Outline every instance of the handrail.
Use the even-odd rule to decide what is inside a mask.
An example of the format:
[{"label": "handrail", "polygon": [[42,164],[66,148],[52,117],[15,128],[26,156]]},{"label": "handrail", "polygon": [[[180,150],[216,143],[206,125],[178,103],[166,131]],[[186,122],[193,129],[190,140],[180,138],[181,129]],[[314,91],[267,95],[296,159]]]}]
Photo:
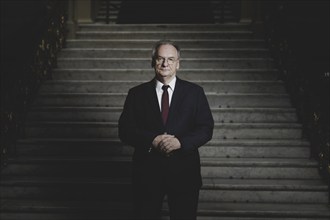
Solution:
[{"label": "handrail", "polygon": [[[330,83],[329,66],[329,45],[327,45],[329,32],[324,31],[322,39],[315,29],[314,31],[313,20],[317,21],[317,26],[328,29],[329,25],[329,19],[323,19],[321,15],[315,15],[304,13],[304,20],[294,22],[292,18],[301,16],[299,9],[293,7],[288,5],[287,1],[273,3],[264,9],[265,15],[265,22],[266,38],[272,54],[276,61],[281,74],[280,79],[284,81],[287,89],[291,96],[292,101],[297,111],[298,116],[303,125],[304,137],[310,141],[311,145],[311,155],[319,161],[319,170],[325,180],[329,183],[330,166],[329,161],[330,136],[329,103],[329,87]],[[317,51],[317,59],[313,58],[317,41],[324,43],[322,49]],[[306,32],[312,32],[313,36],[309,35],[308,41],[306,38]],[[322,8],[317,8],[315,13],[321,13]],[[292,31],[292,27],[297,28]],[[313,43],[313,47],[309,46]],[[306,11],[310,10],[307,7]]]},{"label": "handrail", "polygon": [[[12,39],[3,39],[14,45],[13,47],[6,47],[4,54],[10,50],[16,59],[14,64],[9,64],[9,60],[3,60],[3,53],[0,61],[6,67],[2,67],[1,94],[1,141],[0,146],[1,168],[7,165],[8,156],[14,156],[16,152],[16,141],[24,136],[24,131],[26,115],[28,109],[42,82],[46,79],[52,78],[51,71],[57,64],[57,54],[60,49],[65,46],[66,31],[65,26],[65,1],[60,1],[53,0],[45,2],[39,2],[38,6],[40,14],[34,14],[34,21],[43,21],[37,27],[37,31],[42,34],[37,36],[31,31],[32,36],[26,36],[26,33],[17,33],[19,39],[27,39],[32,40],[24,45],[16,46]],[[24,57],[18,57],[23,50],[24,52]],[[31,27],[27,27],[32,29],[35,24],[30,22]],[[14,10],[13,5],[5,5]],[[27,5],[32,8],[35,5]],[[24,26],[20,28],[26,30]],[[28,47],[29,51],[25,51]],[[11,4],[9,1],[7,4]],[[26,4],[30,4],[28,1]]]}]

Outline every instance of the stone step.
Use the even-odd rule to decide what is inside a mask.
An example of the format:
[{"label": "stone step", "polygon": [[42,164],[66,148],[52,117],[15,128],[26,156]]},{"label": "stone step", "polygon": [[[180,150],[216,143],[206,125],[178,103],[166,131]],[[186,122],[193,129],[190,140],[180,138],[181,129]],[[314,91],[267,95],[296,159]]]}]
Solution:
[{"label": "stone step", "polygon": [[[111,0],[109,1],[110,5],[108,6],[112,7],[116,7],[114,8],[118,7],[116,8],[120,7],[121,3],[122,5],[122,0]],[[103,0],[104,1],[100,1],[99,6],[101,9],[106,7],[107,1]]]},{"label": "stone step", "polygon": [[[94,20],[95,23],[102,23],[104,24],[106,20],[106,15],[107,13],[105,8],[100,8]],[[120,10],[117,9],[113,7],[110,7],[109,17],[110,21],[112,17],[113,19],[117,24],[118,18],[118,17]]]},{"label": "stone step", "polygon": [[216,203],[201,202],[199,205],[199,214],[203,220],[205,215],[206,219],[205,220],[214,220],[218,219],[225,220],[299,220],[313,220],[320,219],[325,220],[330,216],[330,212],[328,207],[324,204],[312,204],[308,203],[304,204],[298,204],[260,203],[239,203],[241,202],[233,203]]},{"label": "stone step", "polygon": [[[65,48],[60,51],[59,56],[61,58],[117,58],[121,57],[126,58],[147,58],[151,59],[151,50],[148,46],[148,48]],[[181,50],[181,58],[209,58],[207,57],[215,58],[269,58],[270,56],[268,49],[242,48],[232,48],[228,49],[224,48],[210,48],[206,49],[200,48],[185,48]]]},{"label": "stone step", "polygon": [[[109,6],[110,12],[109,10],[109,15],[118,15],[119,11],[120,12],[119,8],[120,10],[121,5],[120,3],[116,4],[111,3]],[[106,4],[101,4],[103,5],[99,5],[99,9],[97,15],[100,16],[106,16],[107,12],[107,8]]]},{"label": "stone step", "polygon": [[[212,178],[203,180],[204,184],[200,192],[200,202],[226,202],[281,203],[323,203],[327,203],[327,191],[328,187],[322,180],[233,180]],[[1,187],[0,191],[3,198],[12,199],[17,199],[17,197],[25,199],[41,199],[50,198],[58,200],[66,200],[70,199],[85,200],[96,200],[119,201],[124,202],[130,200],[131,190],[131,185],[129,180],[108,179],[64,179],[60,180],[52,178],[8,178],[1,181]]]},{"label": "stone step", "polygon": [[[106,14],[107,14],[106,10],[106,6],[104,6],[100,8],[97,15],[97,18],[100,18],[105,19]],[[111,10],[109,14],[109,16],[111,16],[118,17],[119,11],[117,8],[113,7],[110,6],[110,10]],[[120,7],[119,4],[118,7]]]},{"label": "stone step", "polygon": [[[192,40],[174,39],[170,39],[177,43],[182,48],[252,48],[250,47],[261,49],[266,47],[266,43],[264,40],[256,39],[247,39],[229,40],[221,39],[196,39]],[[113,40],[107,39],[68,39],[66,42],[66,46],[69,48],[130,48],[150,48],[159,40],[147,39],[132,40],[128,39]]]},{"label": "stone step", "polygon": [[[122,219],[127,219],[132,218],[131,204],[127,203],[103,201],[93,201],[88,205],[83,201],[55,201],[33,200],[10,200],[3,204],[0,214],[2,220],[46,220],[95,220],[95,214],[97,211],[97,220]],[[201,202],[199,203],[197,220],[282,220],[327,220],[330,215],[327,204],[289,204],[267,203],[249,203],[245,202],[241,203],[217,203]],[[168,208],[166,203],[164,203],[162,220],[169,220],[168,213]]]},{"label": "stone step", "polygon": [[294,123],[298,121],[297,116],[295,110],[290,108],[216,108],[212,109],[213,117],[216,122],[229,123],[245,122],[264,123]]},{"label": "stone step", "polygon": [[304,147],[292,148],[288,149],[284,147],[280,147],[276,146],[274,147],[270,146],[264,147],[250,147],[242,146],[232,147],[207,146],[203,146],[200,150],[200,155],[204,157],[213,157],[218,156],[219,158],[223,157],[232,158],[252,158],[250,157],[265,158],[269,157],[272,158],[310,158],[310,148],[308,147],[302,148]]},{"label": "stone step", "polygon": [[[107,14],[106,10],[106,6],[104,6],[100,8],[97,14],[97,17],[95,17],[101,21],[105,21],[106,15]],[[114,17],[118,18],[118,17],[120,10],[117,9],[117,8],[110,6],[110,10],[109,14],[110,18],[111,16]],[[120,5],[117,6],[120,7]]]},{"label": "stone step", "polygon": [[153,39],[157,40],[162,39],[189,39],[193,40],[194,39],[251,39],[254,37],[252,31],[166,31],[168,30],[160,31],[115,31],[117,32],[111,31],[86,31],[77,31],[76,33],[77,39]]},{"label": "stone step", "polygon": [[[112,23],[113,24],[117,23],[118,19],[118,17],[115,13],[114,15],[110,15],[109,18],[109,23]],[[104,16],[99,15],[95,18],[95,22],[97,23],[101,22],[104,23],[106,22],[106,17]]]},{"label": "stone step", "polygon": [[[118,121],[119,118],[122,111],[122,107],[52,107],[43,106],[45,107],[35,107],[30,110],[27,116],[29,121],[76,121],[95,122]],[[261,123],[288,123],[297,122],[297,116],[295,110],[292,108],[223,108],[221,109],[215,108],[211,109],[215,122],[236,123],[240,122]]]},{"label": "stone step", "polygon": [[[250,68],[254,69],[263,68],[273,68],[274,66],[273,60],[268,58],[196,58],[181,58],[180,61],[180,68],[186,68],[190,69],[195,68],[199,68],[203,69],[212,68],[218,69],[235,68],[249,69]],[[151,60],[144,58],[58,58],[57,62],[58,68],[83,68],[88,69],[93,68],[100,69],[115,68],[132,69],[136,69],[147,68],[151,66]]]},{"label": "stone step", "polygon": [[250,25],[241,23],[227,23],[223,24],[79,24],[78,29],[86,31],[114,31],[112,32],[121,31],[250,31]]},{"label": "stone step", "polygon": [[89,139],[82,138],[78,139],[68,138],[57,138],[53,139],[49,138],[27,138],[18,141],[16,151],[18,155],[25,156],[37,156],[50,157],[55,156],[57,157],[65,155],[69,157],[76,156],[89,156],[93,157],[102,156],[132,156],[134,148],[130,146],[124,144],[117,138],[112,139],[106,138],[99,139],[87,138]]},{"label": "stone step", "polygon": [[209,3],[204,1],[191,1],[187,4],[186,2],[182,1],[137,1],[139,2],[133,1],[128,2],[126,1],[122,4],[119,16],[119,23],[128,23],[133,24],[140,23],[144,24],[149,23],[189,23],[193,24],[198,23],[214,23],[213,14],[213,9]]},{"label": "stone step", "polygon": [[[99,80],[51,80],[43,83],[39,91],[42,93],[56,92],[71,93],[117,93],[128,92],[129,89],[140,84],[144,83],[146,81],[123,81],[115,80],[117,81]],[[216,80],[208,81],[204,80],[202,81],[190,81],[202,86],[205,92],[214,93],[278,93],[282,93],[282,94],[286,92],[283,81],[214,81]]]},{"label": "stone step", "polygon": [[67,201],[45,200],[35,200],[6,200],[2,206],[0,216],[2,220],[83,220],[125,220],[133,218],[131,205],[128,201],[124,203],[120,202],[96,201],[85,201],[71,200]]},{"label": "stone step", "polygon": [[17,197],[24,199],[39,199],[66,200],[80,200],[84,201],[89,200],[97,200],[102,201],[106,200],[111,201],[117,201],[122,202],[129,201],[129,196],[131,193],[131,186],[127,180],[126,182],[119,180],[108,180],[105,178],[99,179],[95,178],[90,180],[84,179],[64,178],[60,180],[56,178],[42,178],[36,177],[32,178],[22,178],[22,181],[18,178],[6,178],[10,180],[4,180],[0,181],[1,187],[0,191],[3,199],[17,199]]},{"label": "stone step", "polygon": [[[75,156],[90,156],[94,157],[101,156],[132,156],[134,148],[124,144],[117,139],[84,139],[60,138],[56,139],[38,138],[35,139],[29,138],[18,141],[16,148],[16,154],[23,156],[61,156],[65,155],[70,157]],[[242,140],[218,140],[214,139],[198,149],[202,157],[237,158],[310,158],[310,146],[308,142],[300,140],[284,140],[280,139],[276,140],[265,140],[267,139],[250,140],[246,139]]]},{"label": "stone step", "polygon": [[[89,156],[85,157],[64,158],[63,156],[58,158],[51,157],[39,158],[33,158],[31,157],[10,159],[6,168],[2,172],[2,176],[27,176],[31,177],[36,176],[51,177],[55,177],[59,179],[70,177],[78,177],[103,178],[107,177],[118,178],[130,178],[131,172],[131,157],[109,157],[103,158],[99,157],[93,158]],[[276,158],[205,158],[201,157],[201,171],[203,178],[244,179],[295,179],[299,180],[308,179],[320,179],[317,161],[308,159]]]},{"label": "stone step", "polygon": [[200,197],[199,198],[201,202],[205,201],[217,203],[218,202],[225,202],[270,203],[314,203],[312,204],[321,203],[327,203],[327,187],[324,183],[318,186],[306,186],[306,180],[302,181],[304,185],[300,185],[298,181],[292,181],[292,184],[298,184],[296,185],[287,185],[285,182],[284,185],[277,185],[275,180],[271,180],[269,185],[262,180],[242,181],[237,182],[236,180],[226,181],[223,184],[221,179],[219,183],[214,183],[215,181],[209,184],[204,180],[205,184],[200,193]]},{"label": "stone step", "polygon": [[313,160],[305,159],[290,159],[284,158],[280,159],[266,158],[228,158],[224,159],[218,158],[202,158],[202,164],[201,171],[204,178],[210,177],[214,178],[245,179],[304,179],[319,179],[320,177],[317,168],[317,162]]},{"label": "stone step", "polygon": [[[143,80],[147,81],[152,79],[154,76],[154,71],[150,68],[144,69],[80,69],[82,68],[74,69],[70,68],[70,69],[59,68],[52,70],[52,75],[53,79],[58,80]],[[248,80],[278,80],[278,71],[274,69],[209,69],[211,68],[205,69],[195,68],[197,69],[180,69],[177,74],[180,78],[188,80],[241,80],[239,81]]]},{"label": "stone step", "polygon": [[[31,122],[26,125],[25,132],[26,136],[34,138],[38,137],[53,138],[116,138],[118,135],[118,126],[117,122],[66,122],[51,121],[49,122]],[[213,132],[213,138],[234,139],[291,139],[289,138],[296,139],[302,138],[302,126],[299,124],[289,123],[216,123]]]},{"label": "stone step", "polygon": [[[104,157],[74,157],[70,158],[62,156],[63,157],[39,157],[35,158],[31,157],[21,157],[10,159],[8,167],[2,171],[3,176],[36,176],[45,175],[45,177],[82,177],[86,176],[93,177],[103,177],[110,176],[114,178],[124,177],[129,179],[131,166],[131,157],[120,157],[116,156]],[[223,158],[201,157],[203,178],[248,179],[320,179],[317,168],[319,164],[314,160],[307,159],[279,158]],[[105,168],[108,172],[103,172]]]},{"label": "stone step", "polygon": [[[41,93],[34,102],[32,106],[84,106],[113,107],[122,107],[127,93]],[[228,94],[218,93],[220,94],[212,93],[207,93],[208,102],[211,108],[235,108],[242,107],[275,108],[290,108],[291,104],[289,96],[286,94],[268,94],[266,93],[262,94],[258,93],[254,94],[248,94],[240,93]]]},{"label": "stone step", "polygon": [[[122,2],[122,0],[116,0],[118,1],[114,0],[110,0],[109,3],[110,3],[109,6],[111,8],[119,8],[121,6]],[[106,8],[107,2],[108,1],[102,0],[104,1],[100,1],[99,5],[100,9],[99,11],[100,11],[105,8]]]},{"label": "stone step", "polygon": [[62,156],[56,158],[54,157],[38,157],[34,158],[30,156],[24,158],[20,157],[20,158],[9,159],[8,166],[2,170],[2,177],[11,176],[17,176],[15,177],[24,176],[37,177],[39,176],[56,178],[59,180],[64,178],[77,177],[82,177],[87,176],[91,178],[106,178],[110,177],[115,178],[129,178],[131,173],[131,161],[130,157],[123,157],[123,158],[111,156],[106,158],[102,157],[98,157],[94,158],[90,157],[79,157],[75,156],[72,158],[67,158],[62,155]]}]

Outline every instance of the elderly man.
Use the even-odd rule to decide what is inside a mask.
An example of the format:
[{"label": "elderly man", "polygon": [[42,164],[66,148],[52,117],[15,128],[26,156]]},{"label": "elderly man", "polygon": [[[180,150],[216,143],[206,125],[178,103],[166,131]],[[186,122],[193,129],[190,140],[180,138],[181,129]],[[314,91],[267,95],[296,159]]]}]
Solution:
[{"label": "elderly man", "polygon": [[200,158],[198,149],[212,138],[214,123],[208,102],[203,89],[198,85],[182,80],[175,75],[180,66],[180,48],[171,41],[160,41],[155,44],[152,53],[152,66],[155,72],[155,76],[151,81],[144,83],[129,90],[122,113],[119,120],[119,136],[122,141],[134,147],[133,164],[133,173],[132,180],[136,219],[160,219],[163,200],[167,196],[171,220],[176,219],[196,219],[199,193],[202,182],[200,167]]}]

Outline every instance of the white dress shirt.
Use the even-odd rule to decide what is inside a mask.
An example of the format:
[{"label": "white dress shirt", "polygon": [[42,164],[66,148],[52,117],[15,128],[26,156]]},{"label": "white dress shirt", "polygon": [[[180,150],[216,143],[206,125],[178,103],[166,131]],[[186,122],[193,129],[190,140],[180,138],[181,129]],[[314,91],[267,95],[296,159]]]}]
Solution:
[{"label": "white dress shirt", "polygon": [[[161,107],[161,102],[163,91],[162,87],[164,84],[157,80],[156,81],[156,91],[159,105],[160,111],[162,110]],[[169,106],[170,106],[172,98],[173,93],[175,88],[176,81],[176,77],[174,77],[172,81],[168,84],[169,86],[168,90],[169,98]]]}]

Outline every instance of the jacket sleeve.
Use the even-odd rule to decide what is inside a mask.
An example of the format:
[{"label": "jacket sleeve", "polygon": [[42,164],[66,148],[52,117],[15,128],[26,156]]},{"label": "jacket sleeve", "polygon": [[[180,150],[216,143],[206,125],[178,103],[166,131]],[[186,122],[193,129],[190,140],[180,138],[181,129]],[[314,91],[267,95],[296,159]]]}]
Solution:
[{"label": "jacket sleeve", "polygon": [[138,107],[139,103],[137,102],[136,93],[131,89],[128,93],[125,102],[123,110],[119,120],[118,129],[119,137],[121,141],[134,147],[140,150],[145,151],[149,150],[155,137],[158,135],[156,131],[150,131],[143,128],[143,126],[139,126],[137,118],[140,117],[136,112],[138,112]]},{"label": "jacket sleeve", "polygon": [[196,150],[201,146],[205,144],[212,139],[214,124],[213,116],[212,115],[207,98],[202,88],[200,88],[196,100],[197,104],[195,117],[193,125],[189,131],[177,137],[181,144],[181,151],[184,153],[188,153]]}]

